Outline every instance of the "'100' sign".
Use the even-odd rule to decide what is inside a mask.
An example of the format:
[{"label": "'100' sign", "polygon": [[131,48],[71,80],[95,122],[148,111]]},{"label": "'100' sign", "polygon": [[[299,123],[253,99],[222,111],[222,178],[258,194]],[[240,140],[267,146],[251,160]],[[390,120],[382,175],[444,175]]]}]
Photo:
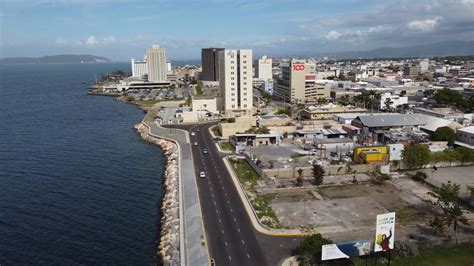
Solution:
[{"label": "'100' sign", "polygon": [[293,70],[296,71],[303,71],[305,69],[305,65],[299,64],[295,64],[297,65],[293,65]]}]

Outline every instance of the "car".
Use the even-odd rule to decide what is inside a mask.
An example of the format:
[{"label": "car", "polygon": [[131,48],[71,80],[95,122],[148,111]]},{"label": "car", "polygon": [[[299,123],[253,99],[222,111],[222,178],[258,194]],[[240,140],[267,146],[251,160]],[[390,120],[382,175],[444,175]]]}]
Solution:
[{"label": "car", "polygon": [[202,150],[203,154],[208,154],[208,150],[206,149],[204,149]]},{"label": "car", "polygon": [[195,136],[195,132],[191,132],[191,136]]},{"label": "car", "polygon": [[195,130],[198,132],[200,132],[200,129]]},{"label": "car", "polygon": [[197,146],[199,144],[196,142],[194,142],[194,146]]},{"label": "car", "polygon": [[206,176],[205,172],[200,172],[200,178],[205,178]]}]

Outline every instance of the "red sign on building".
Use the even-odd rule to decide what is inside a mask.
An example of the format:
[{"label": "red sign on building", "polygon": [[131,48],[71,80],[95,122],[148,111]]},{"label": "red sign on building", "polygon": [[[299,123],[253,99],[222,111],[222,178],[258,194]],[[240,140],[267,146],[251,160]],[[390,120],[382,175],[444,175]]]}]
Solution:
[{"label": "red sign on building", "polygon": [[303,71],[305,69],[305,65],[303,64],[297,64],[293,65],[293,70],[296,71]]}]

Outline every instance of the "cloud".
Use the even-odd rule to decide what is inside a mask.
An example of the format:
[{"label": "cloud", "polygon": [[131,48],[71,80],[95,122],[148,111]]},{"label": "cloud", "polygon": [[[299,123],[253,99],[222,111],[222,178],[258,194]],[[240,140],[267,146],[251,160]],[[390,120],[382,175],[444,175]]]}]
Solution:
[{"label": "cloud", "polygon": [[87,44],[85,45],[92,46],[98,44],[98,42],[95,36],[92,35],[88,37],[85,43]]},{"label": "cloud", "polygon": [[57,37],[55,41],[56,44],[59,45],[67,45],[68,43],[68,42],[65,38],[61,37]]},{"label": "cloud", "polygon": [[115,37],[113,36],[109,36],[102,39],[102,44],[106,45],[115,43],[117,41]]},{"label": "cloud", "polygon": [[340,38],[342,34],[336,31],[333,30],[331,31],[325,36],[327,40],[336,40]]},{"label": "cloud", "polygon": [[429,32],[434,30],[439,24],[439,22],[438,22],[441,18],[442,17],[439,17],[432,19],[418,20],[412,21],[407,24],[407,27],[412,30],[416,31]]}]

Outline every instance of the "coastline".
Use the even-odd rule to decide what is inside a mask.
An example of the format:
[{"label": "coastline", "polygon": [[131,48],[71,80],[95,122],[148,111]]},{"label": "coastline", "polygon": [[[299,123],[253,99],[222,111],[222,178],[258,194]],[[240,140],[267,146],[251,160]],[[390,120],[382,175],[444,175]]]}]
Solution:
[{"label": "coastline", "polygon": [[167,140],[154,137],[149,134],[148,129],[144,124],[140,123],[135,125],[135,130],[141,137],[146,142],[160,146],[163,151],[165,160],[164,177],[163,181],[164,195],[160,208],[161,214],[160,238],[157,247],[156,255],[160,258],[157,260],[158,264],[175,265],[180,265],[180,229],[179,199],[178,154],[178,148],[176,144]]}]

